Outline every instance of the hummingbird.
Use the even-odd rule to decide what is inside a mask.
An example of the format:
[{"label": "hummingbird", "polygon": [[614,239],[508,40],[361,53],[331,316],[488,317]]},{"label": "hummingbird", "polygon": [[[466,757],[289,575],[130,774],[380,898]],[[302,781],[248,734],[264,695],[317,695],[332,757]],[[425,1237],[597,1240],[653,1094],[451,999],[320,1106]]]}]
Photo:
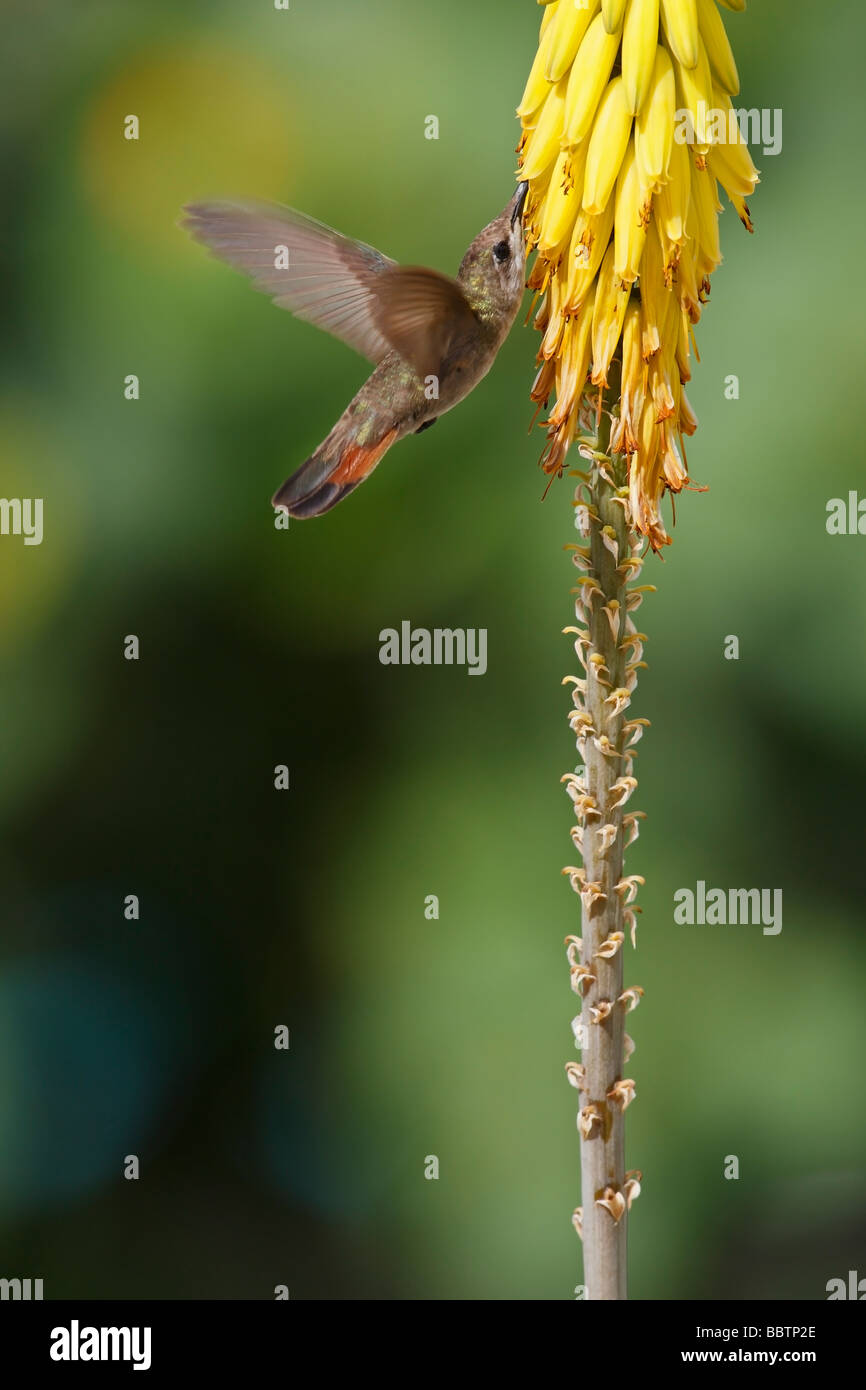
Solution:
[{"label": "hummingbird", "polygon": [[529,183],[521,182],[503,211],[478,234],[463,258],[456,278],[420,266],[403,266],[364,243],[349,238],[298,211],[274,204],[221,202],[190,204],[181,225],[216,256],[244,273],[280,307],[338,337],[376,366],[323,442],[274,494],[271,505],[297,519],[326,514],[370,475],[392,445],[405,436],[424,431],[467,396],[488,373],[516,317],[525,287],[525,242],[522,216]]}]

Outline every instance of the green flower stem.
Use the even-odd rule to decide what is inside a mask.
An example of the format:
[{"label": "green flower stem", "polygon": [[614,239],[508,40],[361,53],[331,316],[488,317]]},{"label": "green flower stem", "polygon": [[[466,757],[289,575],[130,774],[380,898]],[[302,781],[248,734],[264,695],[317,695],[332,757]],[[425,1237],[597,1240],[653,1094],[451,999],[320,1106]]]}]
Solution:
[{"label": "green flower stem", "polygon": [[591,443],[594,459],[578,491],[577,522],[586,543],[575,550],[575,561],[585,572],[575,608],[582,623],[575,646],[585,670],[585,681],[575,683],[572,721],[584,769],[566,780],[579,817],[572,834],[584,867],[569,872],[582,901],[581,945],[569,944],[572,986],[582,999],[578,1039],[582,1049],[582,1066],[569,1065],[569,1078],[580,1090],[582,1225],[586,1297],[591,1300],[626,1300],[628,1209],[640,1186],[625,1168],[625,1109],[634,1096],[634,1083],[626,1076],[626,1013],[636,1005],[642,991],[626,991],[623,972],[626,941],[634,924],[633,902],[639,880],[624,878],[624,844],[636,834],[637,820],[624,809],[634,789],[631,744],[639,738],[645,721],[631,721],[628,713],[643,647],[630,615],[643,596],[628,585],[640,573],[639,539],[628,526],[627,460],[606,457],[611,417],[602,411],[596,439],[583,441],[586,453]]}]

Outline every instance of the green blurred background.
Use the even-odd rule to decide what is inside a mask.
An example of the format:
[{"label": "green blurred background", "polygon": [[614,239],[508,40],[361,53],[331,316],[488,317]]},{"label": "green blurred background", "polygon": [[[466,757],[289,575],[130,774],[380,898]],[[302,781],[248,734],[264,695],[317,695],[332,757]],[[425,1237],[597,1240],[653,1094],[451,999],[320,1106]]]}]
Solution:
[{"label": "green blurred background", "polygon": [[[0,495],[45,498],[45,543],[0,538],[0,868],[5,926],[0,973],[0,1275],[44,1277],[46,1297],[270,1297],[279,1282],[296,1298],[569,1299],[580,1280],[580,1248],[569,1221],[580,1194],[576,1104],[562,1065],[575,1057],[563,936],[577,929],[579,905],[559,870],[574,857],[560,775],[576,763],[561,678],[569,671],[571,484],[559,483],[541,506],[540,432],[527,435],[536,335],[516,328],[485,384],[436,430],[401,445],[367,486],[326,519],[275,532],[268,496],[328,431],[368,368],[346,348],[276,310],[175,227],[183,201],[249,194],[294,204],[401,259],[449,268],[512,191],[517,103],[533,53],[540,10],[531,0],[370,0],[164,2],[6,0],[1,98],[4,339],[0,404]],[[628,1163],[645,1174],[629,1237],[634,1298],[825,1298],[826,1280],[866,1266],[861,788],[866,780],[866,539],[826,535],[825,503],[860,486],[864,296],[861,276],[864,11],[856,0],[823,7],[770,0],[726,21],[741,65],[742,103],[784,110],[784,154],[764,160],[750,239],[730,210],[690,395],[702,425],[688,452],[694,479],[711,490],[680,499],[674,545],[644,573],[660,590],[640,611],[650,659],[633,712],[653,721],[640,749],[638,806],[649,815],[628,867],[647,878],[638,951],[626,973],[647,995],[631,1022],[638,1101],[629,1111]],[[401,623],[489,629],[489,674],[380,666],[378,632]],[[674,926],[673,892],[696,883],[784,889],[784,930]],[[123,920],[125,894],[141,895],[141,921]],[[291,791],[273,790],[274,764],[291,767]],[[292,1029],[288,1055],[271,1045],[277,1023]],[[141,1157],[140,1181],[122,1179],[125,1154]],[[141,660],[122,659],[127,633],[141,637]],[[141,400],[123,399],[126,374],[140,375]],[[121,138],[128,113],[140,116],[140,141]],[[740,661],[722,658],[726,635],[739,635]],[[440,920],[424,920],[425,895],[440,896]],[[439,1156],[440,1180],[424,1180],[425,1155]],[[723,1179],[728,1154],[740,1157],[740,1181]],[[740,376],[740,401],[723,397],[729,373]],[[423,138],[428,114],[440,118],[439,141]]]}]

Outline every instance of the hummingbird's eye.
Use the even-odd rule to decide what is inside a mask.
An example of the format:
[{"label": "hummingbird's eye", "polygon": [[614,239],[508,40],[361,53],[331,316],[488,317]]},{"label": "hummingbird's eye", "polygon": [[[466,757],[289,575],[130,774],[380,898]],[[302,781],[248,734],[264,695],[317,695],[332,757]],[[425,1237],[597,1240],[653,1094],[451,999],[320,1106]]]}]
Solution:
[{"label": "hummingbird's eye", "polygon": [[496,244],[492,249],[492,253],[497,263],[501,264],[508,260],[510,256],[510,248],[508,242],[504,240]]}]

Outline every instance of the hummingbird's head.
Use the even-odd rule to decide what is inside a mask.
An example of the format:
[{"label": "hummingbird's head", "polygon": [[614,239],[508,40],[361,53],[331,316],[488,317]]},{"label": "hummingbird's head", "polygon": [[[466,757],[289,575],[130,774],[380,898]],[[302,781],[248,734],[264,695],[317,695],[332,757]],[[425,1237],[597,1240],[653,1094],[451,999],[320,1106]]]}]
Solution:
[{"label": "hummingbird's head", "polygon": [[501,320],[509,326],[517,312],[525,286],[525,242],[522,216],[529,185],[524,182],[519,185],[503,212],[479,233],[464,257],[458,275],[477,314],[482,318]]}]

